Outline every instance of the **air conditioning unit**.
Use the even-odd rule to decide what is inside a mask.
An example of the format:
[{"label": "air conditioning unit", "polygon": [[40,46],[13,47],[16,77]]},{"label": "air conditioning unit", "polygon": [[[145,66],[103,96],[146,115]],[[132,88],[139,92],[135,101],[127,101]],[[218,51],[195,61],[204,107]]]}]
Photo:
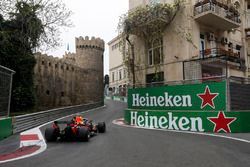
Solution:
[{"label": "air conditioning unit", "polygon": [[221,43],[224,45],[228,44],[228,39],[226,37],[222,37],[221,39]]},{"label": "air conditioning unit", "polygon": [[215,37],[214,33],[208,33],[208,41],[215,41]]}]

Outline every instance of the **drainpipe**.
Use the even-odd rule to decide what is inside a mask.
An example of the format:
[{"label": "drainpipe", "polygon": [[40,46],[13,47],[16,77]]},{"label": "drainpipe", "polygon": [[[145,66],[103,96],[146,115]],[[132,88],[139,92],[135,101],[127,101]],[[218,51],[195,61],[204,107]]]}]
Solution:
[{"label": "drainpipe", "polygon": [[131,47],[132,57],[132,70],[131,68],[132,72],[133,78],[132,77],[133,88],[135,88],[135,77],[134,62],[134,56],[135,58],[134,51],[134,43],[133,45],[129,39],[129,34],[128,36],[127,34],[126,39],[128,43]]}]

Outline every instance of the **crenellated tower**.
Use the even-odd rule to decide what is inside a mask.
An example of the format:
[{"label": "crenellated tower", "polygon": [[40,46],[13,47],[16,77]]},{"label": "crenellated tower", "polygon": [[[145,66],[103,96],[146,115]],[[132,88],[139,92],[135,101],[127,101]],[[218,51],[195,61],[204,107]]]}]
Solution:
[{"label": "crenellated tower", "polygon": [[81,68],[88,69],[92,69],[100,71],[104,70],[103,69],[103,56],[105,45],[104,41],[101,39],[92,37],[90,40],[88,36],[84,37],[86,38],[81,37],[77,38],[75,38],[76,50],[76,62]]},{"label": "crenellated tower", "polygon": [[77,38],[75,38],[76,50],[75,61],[76,65],[80,67],[82,69],[89,71],[93,74],[86,77],[84,79],[83,85],[86,90],[84,92],[85,100],[91,103],[92,99],[98,99],[100,100],[103,99],[103,57],[105,46],[105,44],[103,40],[99,38],[92,37],[90,40],[88,36],[84,37],[86,38],[81,37]]}]

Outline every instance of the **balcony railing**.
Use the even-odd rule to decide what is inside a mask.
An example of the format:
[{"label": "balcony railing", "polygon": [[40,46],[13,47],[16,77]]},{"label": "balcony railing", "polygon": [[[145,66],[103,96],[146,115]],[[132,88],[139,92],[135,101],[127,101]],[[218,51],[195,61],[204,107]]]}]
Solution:
[{"label": "balcony railing", "polygon": [[240,54],[232,51],[233,50],[227,50],[220,48],[208,48],[210,49],[206,49],[202,51],[200,51],[200,58],[204,59],[206,58],[219,57],[223,57],[223,59],[234,62],[239,63],[240,61]]},{"label": "balcony railing", "polygon": [[243,57],[240,56],[239,52],[234,52],[231,50],[226,50],[222,48],[209,48],[211,49],[206,49],[202,51],[200,51],[200,60],[202,60],[202,63],[205,64],[209,63],[210,64],[222,66],[229,66],[232,68],[244,70],[246,69],[245,61]]},{"label": "balcony railing", "polygon": [[226,30],[239,27],[241,22],[240,17],[240,13],[234,7],[223,4],[214,0],[205,0],[201,2],[197,2],[194,7],[194,14],[195,18],[197,21],[207,25],[210,26],[221,29]]}]

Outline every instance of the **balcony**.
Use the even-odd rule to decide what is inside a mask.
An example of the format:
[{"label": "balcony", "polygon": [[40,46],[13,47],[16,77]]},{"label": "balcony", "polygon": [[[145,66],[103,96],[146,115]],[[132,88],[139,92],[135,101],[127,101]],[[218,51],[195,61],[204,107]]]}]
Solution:
[{"label": "balcony", "polygon": [[247,12],[246,10],[245,16],[246,14],[246,19],[245,30],[245,34],[247,39],[250,39],[250,14],[249,9]]},{"label": "balcony", "polygon": [[200,51],[200,59],[205,60],[201,63],[205,64],[209,64],[226,65],[233,67],[232,68],[244,69],[245,66],[243,58],[242,60],[239,53],[236,53],[230,50],[226,50],[221,48],[211,48],[203,51]]},{"label": "balcony", "polygon": [[226,30],[230,30],[239,27],[241,22],[240,18],[240,14],[234,7],[223,4],[214,0],[204,0],[201,2],[197,2],[194,7],[194,19],[198,22],[207,26],[215,28],[221,30],[225,31]]}]

